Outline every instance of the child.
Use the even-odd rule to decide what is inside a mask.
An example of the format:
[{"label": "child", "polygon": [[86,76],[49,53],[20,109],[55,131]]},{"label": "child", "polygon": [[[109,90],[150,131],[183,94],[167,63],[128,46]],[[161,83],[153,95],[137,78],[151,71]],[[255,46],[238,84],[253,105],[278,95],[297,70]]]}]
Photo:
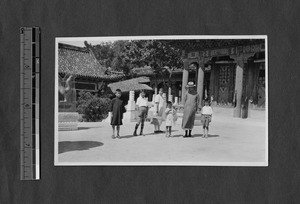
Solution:
[{"label": "child", "polygon": [[175,121],[177,118],[176,112],[174,108],[173,110],[172,103],[171,101],[167,101],[167,107],[165,111],[166,117],[166,137],[170,137],[171,136],[172,126],[173,126]]},{"label": "child", "polygon": [[137,136],[137,130],[140,124],[141,124],[140,135],[144,135],[143,132],[144,124],[146,117],[147,119],[148,111],[148,100],[149,99],[145,98],[145,93],[146,92],[142,91],[139,98],[138,97],[136,105],[138,106],[138,121],[135,127],[135,129],[133,135],[136,136]]},{"label": "child", "polygon": [[[201,137],[205,138],[208,138],[209,124],[211,121],[212,116],[213,112],[211,107],[210,106],[209,101],[207,98],[205,101],[205,106],[203,107],[202,108],[201,112],[202,116],[201,121],[202,119],[203,131],[203,136]],[[205,130],[206,128],[206,132]]]},{"label": "child", "polygon": [[120,130],[120,125],[122,125],[123,113],[127,111],[126,110],[123,101],[120,99],[121,95],[121,90],[119,89],[117,89],[115,93],[116,97],[112,99],[110,108],[111,116],[111,123],[113,131],[113,133],[112,138],[115,139],[115,126],[117,130],[117,138],[120,138],[119,132]]}]

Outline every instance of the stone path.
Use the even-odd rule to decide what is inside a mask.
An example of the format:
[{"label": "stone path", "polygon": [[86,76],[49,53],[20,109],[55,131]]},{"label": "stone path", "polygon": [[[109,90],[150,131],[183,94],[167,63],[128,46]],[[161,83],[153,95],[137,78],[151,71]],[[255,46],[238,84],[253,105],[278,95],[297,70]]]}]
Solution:
[{"label": "stone path", "polygon": [[117,165],[121,164],[126,165],[178,165],[251,165],[264,164],[266,148],[265,139],[265,130],[266,126],[263,118],[255,119],[242,119],[220,114],[214,116],[211,124],[209,138],[202,138],[202,127],[196,126],[193,131],[193,138],[182,138],[183,131],[180,127],[181,121],[179,120],[173,130],[173,137],[167,139],[164,133],[160,134],[153,134],[153,126],[149,122],[145,124],[145,136],[132,136],[135,124],[129,122],[121,126],[121,139],[111,139],[112,132],[110,124],[104,122],[88,123],[79,123],[79,131],[60,131],[58,137],[59,144],[58,145],[58,160],[59,164],[68,165],[91,165],[95,164],[100,165]]}]

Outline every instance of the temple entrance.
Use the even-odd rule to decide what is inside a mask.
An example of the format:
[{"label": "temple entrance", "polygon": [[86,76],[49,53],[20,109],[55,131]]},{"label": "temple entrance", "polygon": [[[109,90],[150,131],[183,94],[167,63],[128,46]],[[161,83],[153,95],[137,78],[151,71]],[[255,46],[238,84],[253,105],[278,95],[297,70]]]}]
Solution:
[{"label": "temple entrance", "polygon": [[211,94],[210,91],[210,81],[211,73],[210,71],[206,71],[205,73],[204,71],[204,78],[203,89],[204,87],[203,92],[203,98],[204,100],[208,98],[210,99]]},{"label": "temple entrance", "polygon": [[192,82],[196,83],[197,80],[196,75],[196,71],[189,71],[188,80],[188,82],[192,81]]}]

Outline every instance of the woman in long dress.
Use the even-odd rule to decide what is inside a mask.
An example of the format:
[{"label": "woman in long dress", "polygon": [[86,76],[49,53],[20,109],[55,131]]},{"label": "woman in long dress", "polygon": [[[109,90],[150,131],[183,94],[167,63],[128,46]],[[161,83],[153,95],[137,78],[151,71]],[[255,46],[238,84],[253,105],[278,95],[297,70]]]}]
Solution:
[{"label": "woman in long dress", "polygon": [[154,112],[151,124],[155,125],[154,126],[154,133],[162,133],[162,130],[161,132],[160,127],[162,123],[165,105],[166,103],[163,97],[163,89],[161,88],[160,87],[159,92],[155,97]]},{"label": "woman in long dress", "polygon": [[191,134],[193,127],[194,127],[195,115],[199,106],[200,102],[200,97],[198,93],[196,92],[194,83],[193,82],[189,82],[186,87],[188,88],[188,91],[184,96],[182,100],[184,107],[183,117],[182,122],[182,129],[186,130],[185,131],[185,135],[182,137],[192,137]]}]

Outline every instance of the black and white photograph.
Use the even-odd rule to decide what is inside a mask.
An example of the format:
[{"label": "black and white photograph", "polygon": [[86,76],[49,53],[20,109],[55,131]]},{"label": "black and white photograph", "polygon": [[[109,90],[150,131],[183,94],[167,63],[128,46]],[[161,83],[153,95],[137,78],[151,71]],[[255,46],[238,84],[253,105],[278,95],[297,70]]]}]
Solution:
[{"label": "black and white photograph", "polygon": [[300,185],[300,85],[300,57],[300,1],[293,0],[283,1],[233,1],[215,0],[187,1],[165,0],[137,1],[93,0],[83,1],[61,0],[46,1],[40,0],[22,1],[0,0],[0,88],[2,97],[0,101],[0,204],[39,203],[79,204],[86,203],[117,204],[121,203],[138,204],[166,203],[179,204],[300,203],[299,189]]},{"label": "black and white photograph", "polygon": [[98,165],[135,166],[153,165],[162,166],[268,166],[268,48],[266,35],[206,36],[167,36],[67,37],[57,37],[55,43],[55,129],[54,162],[56,166]]}]

